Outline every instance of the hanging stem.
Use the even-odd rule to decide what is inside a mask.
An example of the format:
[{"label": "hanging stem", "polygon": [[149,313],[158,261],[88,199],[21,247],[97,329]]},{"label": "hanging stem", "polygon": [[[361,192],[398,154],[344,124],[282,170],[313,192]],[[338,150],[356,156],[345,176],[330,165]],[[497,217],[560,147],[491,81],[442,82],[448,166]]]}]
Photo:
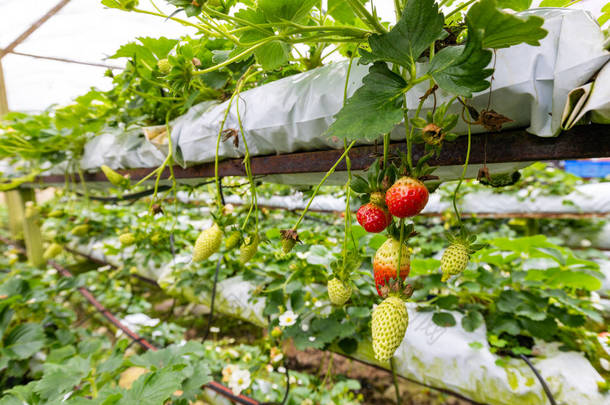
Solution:
[{"label": "hanging stem", "polygon": [[320,182],[316,187],[313,194],[310,198],[304,210],[295,224],[292,229],[296,230],[303,219],[315,197],[319,191],[321,187],[332,173],[334,172],[336,168],[341,162],[348,154],[350,149],[355,145],[356,141],[354,139],[348,146],[343,153],[335,163],[329,170],[325,175]]},{"label": "hanging stem", "polygon": [[219,177],[219,151],[220,143],[227,118],[230,111],[233,100],[237,97],[247,79],[249,78],[251,69],[255,66],[253,65],[248,68],[248,70],[242,76],[237,83],[236,88],[230,99],[222,121],[219,130],[216,142],[215,157],[214,165],[215,173],[215,177],[214,179],[217,191],[217,204],[219,208],[222,208],[221,188]]},{"label": "hanging stem", "polygon": [[384,135],[383,142],[383,167],[385,170],[388,166],[389,150],[390,138],[391,132],[388,132],[388,133]]},{"label": "hanging stem", "polygon": [[454,191],[452,200],[453,206],[460,228],[462,228],[462,223],[461,216],[458,210],[456,200],[459,189],[465,177],[469,161],[471,146],[471,126],[468,122],[468,131],[467,135],[468,137],[467,146],[467,150],[466,159],[464,164],[462,173],[458,183]]},{"label": "hanging stem", "polygon": [[[343,261],[342,272],[346,272],[345,268],[347,260],[347,247],[348,235],[351,235],[351,210],[350,206],[351,190],[351,161],[348,154],[346,157],[346,166],[348,178],[346,184],[346,200],[344,232],[343,253]],[[343,105],[345,105],[347,98],[347,92],[354,54],[352,54],[349,61],[344,88],[343,101]],[[347,142],[344,138],[344,149],[347,149]],[[352,240],[354,243],[354,248],[356,248],[356,244],[352,236]],[[346,276],[343,273],[342,276]]]},{"label": "hanging stem", "polygon": [[[250,184],[251,197],[250,210],[242,226],[242,231],[245,229],[252,211],[254,208],[255,214],[255,228],[257,235],[258,233],[259,225],[258,204],[256,186],[252,175],[250,154],[239,109],[239,96],[236,103],[236,112],[241,135],[245,150],[244,163],[245,168],[248,180]],[[248,77],[251,78],[260,72],[255,72]]]},{"label": "hanging stem", "polygon": [[395,390],[396,400],[396,404],[399,405],[401,404],[400,392],[399,389],[397,376],[395,368],[395,364],[394,357],[391,357],[390,360],[391,369],[393,378],[393,382]]},{"label": "hanging stem", "polygon": [[402,251],[404,240],[405,235],[404,234],[404,218],[401,218],[399,223],[400,229],[400,235],[398,253],[397,273],[396,278],[396,279],[399,283],[401,279],[400,276],[400,272],[402,255]]}]

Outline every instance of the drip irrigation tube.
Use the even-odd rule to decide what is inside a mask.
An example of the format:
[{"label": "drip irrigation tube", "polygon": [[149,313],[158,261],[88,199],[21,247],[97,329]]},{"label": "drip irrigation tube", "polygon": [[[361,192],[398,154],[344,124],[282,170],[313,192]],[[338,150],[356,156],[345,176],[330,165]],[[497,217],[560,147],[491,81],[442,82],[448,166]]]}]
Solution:
[{"label": "drip irrigation tube", "polygon": [[551,391],[550,390],[544,379],[540,374],[538,371],[530,361],[525,355],[521,354],[519,357],[526,362],[526,363],[531,369],[532,370],[539,381],[545,393],[549,400],[551,405],[556,405],[556,402]]},{"label": "drip irrigation tube", "polygon": [[[95,307],[97,311],[101,313],[107,320],[124,333],[134,342],[138,344],[146,350],[156,351],[159,349],[150,343],[145,339],[134,332],[122,323],[108,310],[84,287],[79,287],[78,290],[85,299]],[[214,391],[236,403],[247,405],[261,405],[258,401],[243,395],[235,395],[230,389],[219,383],[213,381],[203,386]],[[49,260],[47,263],[54,268],[63,276],[69,278],[74,277],[69,271],[53,260]],[[15,248],[21,253],[25,253],[25,249],[15,242],[1,236],[0,241]]]}]

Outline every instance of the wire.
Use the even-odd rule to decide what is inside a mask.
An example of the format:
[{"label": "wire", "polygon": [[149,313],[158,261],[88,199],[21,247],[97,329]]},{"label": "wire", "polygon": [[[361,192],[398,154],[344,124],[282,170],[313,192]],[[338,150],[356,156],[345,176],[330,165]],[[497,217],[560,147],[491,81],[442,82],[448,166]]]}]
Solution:
[{"label": "wire", "polygon": [[519,357],[523,360],[524,360],[534,373],[537,378],[542,386],[543,389],[550,402],[551,405],[556,405],[556,402],[551,391],[543,378],[531,362],[524,354],[520,354]]}]

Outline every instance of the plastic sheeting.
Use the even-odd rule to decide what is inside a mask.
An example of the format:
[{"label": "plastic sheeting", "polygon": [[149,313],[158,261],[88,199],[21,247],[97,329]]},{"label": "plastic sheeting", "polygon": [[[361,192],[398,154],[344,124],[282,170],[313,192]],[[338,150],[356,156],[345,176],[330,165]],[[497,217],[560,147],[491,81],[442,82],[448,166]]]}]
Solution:
[{"label": "plastic sheeting", "polygon": [[85,170],[96,170],[104,164],[115,169],[131,168],[154,167],[160,166],[166,157],[162,152],[145,138],[141,128],[136,128],[126,131],[119,130],[113,131],[109,131],[97,136],[85,145],[84,155],[81,161],[81,168]]},{"label": "plastic sheeting", "polygon": [[569,129],[576,124],[589,117],[592,122],[603,124],[610,124],[610,62],[601,70],[594,81],[579,87],[571,91],[568,98],[562,119],[562,129]]},{"label": "plastic sheeting", "polygon": [[[514,120],[508,127],[527,127],[531,133],[546,137],[557,135],[560,129],[561,117],[569,91],[586,83],[610,59],[610,53],[604,49],[604,38],[599,26],[589,13],[578,10],[543,8],[520,13],[523,15],[538,15],[545,19],[544,27],[550,32],[539,47],[524,45],[498,50],[494,77],[491,107]],[[322,136],[342,106],[347,62],[330,64],[314,70],[280,80],[243,92],[240,97],[240,111],[247,141],[252,155],[282,154],[303,150],[314,150],[344,147],[341,140]],[[219,104],[206,103],[196,106],[173,123],[172,140],[179,163],[185,166],[214,160],[215,151],[209,146],[215,144],[221,122],[229,101]],[[352,95],[362,84],[362,78],[368,73],[368,66],[353,64],[348,85],[348,95]],[[243,144],[236,148],[229,142],[221,143],[219,154],[223,158],[236,158],[244,155]],[[407,106],[412,110],[416,108],[420,98],[427,89],[427,83],[422,83],[407,94]],[[235,104],[229,114],[224,128],[239,128]],[[477,108],[486,108],[488,101],[488,91],[474,96],[473,103]],[[393,139],[404,139],[404,127],[400,125],[393,130]],[[451,95],[440,90],[437,94],[438,102],[448,101]],[[422,116],[434,106],[430,98],[424,103]],[[467,125],[463,122],[456,127],[457,132],[464,133]],[[419,63],[418,70],[426,70],[426,64]],[[455,104],[453,110],[457,113],[461,107]],[[481,132],[482,127],[474,127]]]},{"label": "plastic sheeting", "polygon": [[[490,352],[484,324],[473,332],[466,332],[459,326],[445,328],[434,324],[431,313],[416,311],[416,304],[408,302],[409,324],[405,338],[395,354],[396,373],[421,383],[459,393],[475,401],[496,405],[537,405],[546,402],[546,397],[538,381],[525,363],[518,359],[505,359],[507,365],[503,367],[495,363],[500,358]],[[604,380],[581,353],[559,351],[555,346],[538,343],[542,356],[531,359],[549,386],[559,404],[597,405],[610,403],[610,397],[599,393],[596,384]],[[238,277],[234,277],[221,281],[217,288],[216,307],[219,312],[248,321],[262,327],[267,324],[263,315],[264,299],[253,302],[251,292],[255,290],[255,285]],[[368,363],[377,364],[389,369],[389,364],[376,362],[370,342],[362,342],[352,356]],[[107,257],[97,252],[90,246],[77,248],[87,254],[111,263],[119,263],[118,257]],[[172,284],[171,272],[166,269],[151,272],[160,275],[159,283],[167,288]],[[188,298],[209,305],[210,293],[206,292],[194,297],[183,293]],[[452,311],[459,325],[462,315]],[[476,342],[481,343],[481,348],[473,348],[470,344]]]}]

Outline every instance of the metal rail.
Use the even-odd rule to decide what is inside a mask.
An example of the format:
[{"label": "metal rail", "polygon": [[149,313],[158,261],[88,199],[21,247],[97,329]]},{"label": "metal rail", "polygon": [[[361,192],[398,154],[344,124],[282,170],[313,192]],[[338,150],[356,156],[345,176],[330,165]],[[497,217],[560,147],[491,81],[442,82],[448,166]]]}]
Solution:
[{"label": "metal rail", "polygon": [[[610,157],[610,126],[594,124],[575,127],[554,138],[545,138],[531,135],[523,129],[506,131],[495,134],[473,135],[470,159],[470,164],[542,161],[605,157]],[[333,166],[344,151],[340,150],[331,150],[302,152],[279,155],[251,157],[252,175],[260,175],[311,173],[323,173]],[[437,158],[431,159],[430,164],[437,166],[462,165],[465,160],[467,147],[467,137],[461,137],[446,146]],[[352,170],[365,170],[382,154],[381,146],[361,146],[352,148],[349,153]],[[187,167],[174,166],[173,171],[176,179],[214,178],[214,162]],[[223,176],[246,176],[243,159],[226,159],[219,164],[219,174]],[[132,180],[139,180],[151,173],[154,168],[139,168],[118,171],[123,174],[129,174]],[[32,185],[48,183],[53,184],[64,183],[66,178],[62,175],[40,176]],[[103,172],[85,173],[84,178],[85,182],[108,182]],[[423,145],[414,145],[413,156],[416,161],[425,154]],[[406,152],[406,144],[402,142],[390,145],[390,152]],[[169,179],[170,169],[166,168],[162,174],[161,179]],[[346,171],[345,161],[337,166],[337,171]]]}]

